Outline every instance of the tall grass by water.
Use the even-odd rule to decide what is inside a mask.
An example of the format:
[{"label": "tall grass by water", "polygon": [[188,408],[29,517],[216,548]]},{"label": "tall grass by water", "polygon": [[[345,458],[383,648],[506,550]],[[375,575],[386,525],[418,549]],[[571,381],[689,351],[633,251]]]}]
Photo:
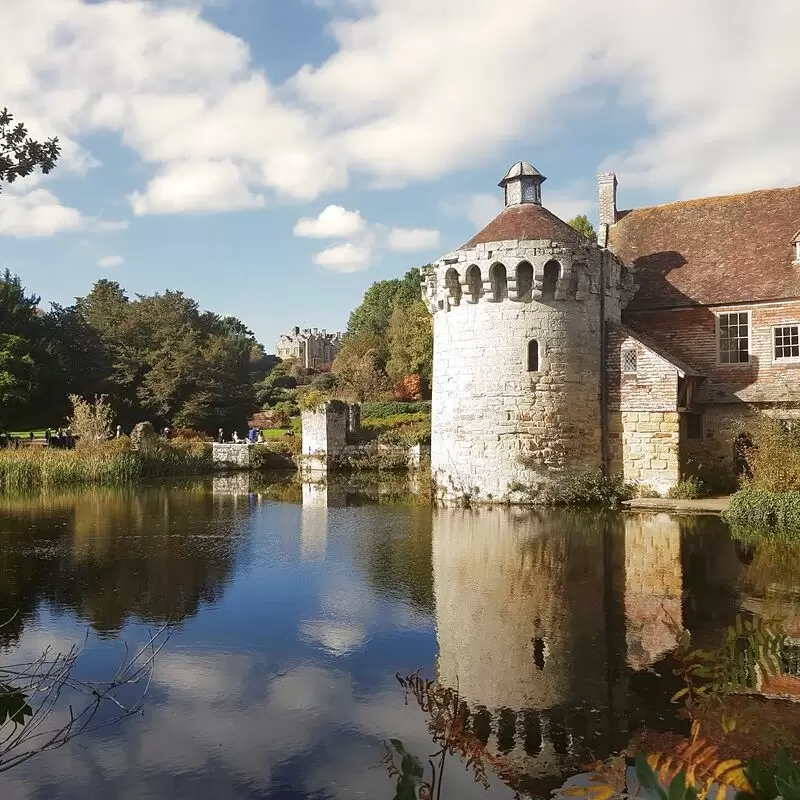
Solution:
[{"label": "tall grass by water", "polygon": [[160,441],[140,450],[132,450],[127,438],[73,450],[61,450],[39,447],[0,450],[0,488],[6,491],[23,491],[32,489],[91,484],[110,485],[130,485],[144,478],[199,475],[213,472],[213,464],[209,445],[202,444],[176,444]]}]

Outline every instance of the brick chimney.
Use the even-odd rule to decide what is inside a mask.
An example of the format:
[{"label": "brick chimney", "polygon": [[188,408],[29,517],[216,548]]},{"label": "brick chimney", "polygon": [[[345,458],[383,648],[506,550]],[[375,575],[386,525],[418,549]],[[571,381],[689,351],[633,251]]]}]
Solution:
[{"label": "brick chimney", "polygon": [[598,244],[603,247],[607,245],[608,227],[616,223],[617,219],[616,197],[617,181],[615,173],[611,172],[602,172],[597,175],[599,202],[599,219]]}]

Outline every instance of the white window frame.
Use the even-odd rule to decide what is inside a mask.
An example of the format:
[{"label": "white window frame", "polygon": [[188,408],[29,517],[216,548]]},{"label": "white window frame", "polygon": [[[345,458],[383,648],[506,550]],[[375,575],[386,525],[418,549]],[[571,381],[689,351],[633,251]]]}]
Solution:
[{"label": "white window frame", "polygon": [[794,243],[795,247],[795,263],[800,263],[800,239],[799,239]]},{"label": "white window frame", "polygon": [[[728,310],[715,312],[716,320],[715,329],[716,343],[715,341],[716,353],[716,360],[717,366],[734,368],[747,366],[751,363],[753,352],[753,337],[752,314],[751,310]],[[747,314],[748,336],[748,356],[747,361],[725,362],[721,361],[720,336],[720,319],[722,315],[729,315],[732,314]]]},{"label": "white window frame", "polygon": [[798,328],[798,333],[800,336],[800,322],[786,322],[773,325],[771,329],[771,360],[773,364],[800,363],[800,356],[776,357],[775,353],[776,345],[775,340],[776,330],[779,328],[794,327]]}]

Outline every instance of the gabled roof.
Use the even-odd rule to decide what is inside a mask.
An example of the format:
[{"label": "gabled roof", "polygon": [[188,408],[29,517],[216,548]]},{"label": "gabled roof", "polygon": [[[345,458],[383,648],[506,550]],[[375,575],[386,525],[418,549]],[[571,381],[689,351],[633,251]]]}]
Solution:
[{"label": "gabled roof", "polygon": [[495,242],[511,240],[548,240],[565,244],[586,244],[587,240],[565,222],[537,203],[525,203],[505,207],[496,218],[459,249],[469,249],[481,243]]},{"label": "gabled roof", "polygon": [[630,310],[773,300],[800,296],[800,268],[794,262],[793,236],[800,223],[800,186],[686,201],[620,212],[618,222],[609,228],[608,247],[625,262],[635,267],[639,289],[629,305]]},{"label": "gabled roof", "polygon": [[703,377],[702,374],[686,363],[671,354],[649,337],[625,325],[619,324],[617,326],[623,334],[636,340],[656,355],[674,366],[682,376]]}]

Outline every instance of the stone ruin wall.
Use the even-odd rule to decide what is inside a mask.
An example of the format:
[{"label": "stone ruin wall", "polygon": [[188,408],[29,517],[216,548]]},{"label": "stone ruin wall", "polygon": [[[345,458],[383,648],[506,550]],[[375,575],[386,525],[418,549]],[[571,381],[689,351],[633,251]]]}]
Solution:
[{"label": "stone ruin wall", "polygon": [[[434,319],[432,431],[432,471],[442,497],[453,500],[468,494],[474,501],[499,501],[508,496],[510,483],[536,487],[559,480],[567,469],[599,469],[602,463],[600,385],[601,341],[600,262],[606,265],[605,318],[618,322],[624,296],[633,289],[629,273],[609,254],[591,246],[563,248],[548,242],[506,242],[487,244],[443,258],[428,279],[426,294]],[[557,259],[562,269],[551,299],[543,297],[545,263]],[[499,299],[491,282],[491,267],[499,263],[507,270],[507,288]],[[526,294],[517,276],[517,265],[527,261],[534,269],[533,284]],[[527,350],[530,339],[539,341],[539,372],[528,372]],[[471,293],[466,271],[473,264],[480,268],[482,281],[477,296]],[[458,272],[458,288],[454,287],[452,276],[451,268]]]}]

